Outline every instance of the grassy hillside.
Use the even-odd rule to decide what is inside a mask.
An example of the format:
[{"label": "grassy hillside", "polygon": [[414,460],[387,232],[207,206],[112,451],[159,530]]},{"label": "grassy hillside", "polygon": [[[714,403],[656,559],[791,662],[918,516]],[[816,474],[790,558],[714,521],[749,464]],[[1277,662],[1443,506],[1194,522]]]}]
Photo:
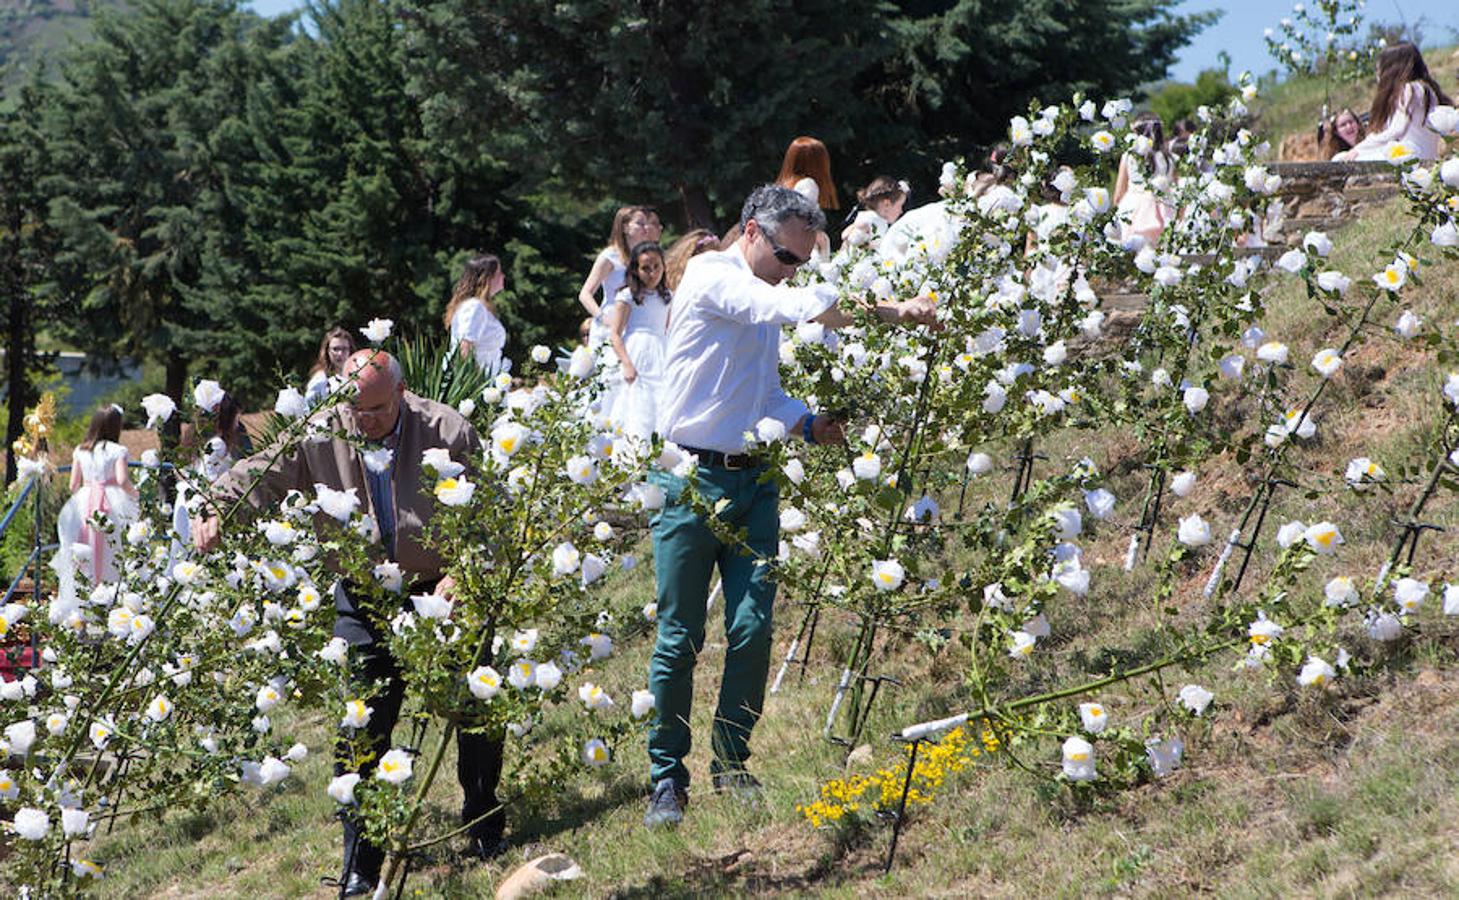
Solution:
[{"label": "grassy hillside", "polygon": [[[753,769],[768,786],[765,808],[745,809],[706,790],[708,720],[722,663],[722,633],[712,625],[697,687],[693,800],[682,828],[653,834],[640,827],[647,768],[641,739],[621,751],[617,764],[560,786],[553,798],[513,812],[513,847],[504,859],[485,865],[460,862],[457,840],[427,851],[411,881],[417,896],[484,896],[518,863],[548,849],[569,853],[585,868],[586,880],[556,888],[556,896],[680,896],[797,893],[836,897],[1133,894],[1155,897],[1209,890],[1226,895],[1446,895],[1459,891],[1452,822],[1459,813],[1459,772],[1444,763],[1459,751],[1459,684],[1453,676],[1459,634],[1432,604],[1422,613],[1424,638],[1381,650],[1353,633],[1350,645],[1386,655],[1380,676],[1346,679],[1324,698],[1257,674],[1233,677],[1231,656],[1167,675],[1162,691],[1132,686],[1100,696],[1115,721],[1134,721],[1187,681],[1217,687],[1217,705],[1207,724],[1186,730],[1187,764],[1172,777],[1103,799],[1075,803],[1064,789],[1007,764],[1005,750],[979,759],[912,815],[892,874],[880,871],[890,829],[880,826],[814,831],[796,812],[824,780],[842,773],[842,750],[819,738],[851,624],[827,613],[807,678],[771,698],[754,743]],[[98,839],[94,854],[112,865],[106,896],[296,896],[318,891],[318,879],[338,867],[338,832],[326,786],[331,723],[310,723],[312,756],[283,785],[263,795],[251,790],[193,814],[131,822]],[[1376,340],[1349,358],[1319,414],[1320,438],[1299,450],[1297,470],[1327,478],[1352,456],[1368,455],[1393,471],[1434,428],[1439,372],[1423,349]],[[1132,648],[1155,627],[1149,568],[1122,573],[1123,537],[1112,533],[1085,548],[1097,581],[1088,598],[1053,608],[1050,650],[1070,676],[1102,672],[1115,648]],[[896,761],[897,749],[883,737],[902,725],[964,709],[956,647],[932,653],[906,633],[890,636],[878,669],[903,681],[880,701],[868,727],[871,757],[850,767],[857,772]],[[1419,489],[1401,481],[1344,509],[1344,553],[1318,563],[1315,578],[1375,572],[1394,535],[1390,523]],[[1333,341],[1335,330],[1291,281],[1269,294],[1267,330],[1302,360]],[[1250,491],[1233,459],[1206,465],[1197,491],[1170,505],[1167,517],[1199,512],[1215,522],[1229,523]],[[1395,204],[1342,231],[1334,266],[1363,273],[1407,223]],[[623,635],[616,655],[587,676],[620,698],[643,684],[650,638]],[[1405,302],[1429,322],[1459,318],[1459,266],[1435,266]],[[1128,518],[1142,480],[1128,437],[1110,431],[1092,441]],[[1336,501],[1285,491],[1269,521],[1337,517]],[[1419,577],[1457,570],[1459,547],[1451,536],[1427,536]],[[459,797],[449,777],[438,783],[428,835],[450,831]],[[1015,747],[1019,763],[1044,776],[1057,769],[1057,739]],[[1209,559],[1189,569],[1174,602],[1188,612],[1197,606]],[[650,599],[648,566],[613,587],[620,605]],[[801,612],[791,597],[779,606],[778,660]],[[1436,524],[1459,528],[1459,507],[1446,495],[1429,508]],[[986,484],[976,502],[1004,495],[1007,476]],[[1053,460],[1085,451],[1078,448],[1052,443],[1042,448]]]},{"label": "grassy hillside", "polygon": [[89,20],[94,10],[101,7],[124,6],[127,0],[0,0],[0,67],[11,67],[5,70],[3,87],[7,88],[21,81],[34,63],[45,60],[64,48],[73,40],[83,40],[89,32]]}]

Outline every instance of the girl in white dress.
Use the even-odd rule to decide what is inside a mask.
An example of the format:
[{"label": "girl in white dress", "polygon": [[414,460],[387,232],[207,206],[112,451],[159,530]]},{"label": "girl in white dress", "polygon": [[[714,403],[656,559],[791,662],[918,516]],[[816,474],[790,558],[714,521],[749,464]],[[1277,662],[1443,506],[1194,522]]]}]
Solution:
[{"label": "girl in white dress", "polygon": [[305,397],[310,407],[315,407],[339,386],[344,363],[357,348],[354,338],[347,329],[336,327],[325,334],[317,356],[306,383]]},{"label": "girl in white dress", "polygon": [[1370,113],[1370,134],[1350,150],[1338,154],[1332,159],[1359,161],[1387,160],[1397,144],[1405,144],[1414,157],[1421,160],[1437,160],[1443,149],[1443,138],[1427,126],[1428,115],[1437,105],[1450,105],[1451,101],[1431,75],[1419,50],[1413,43],[1401,42],[1383,50],[1377,61],[1378,86]]},{"label": "girl in white dress", "polygon": [[1135,142],[1131,152],[1125,153],[1121,159],[1113,198],[1122,224],[1121,240],[1128,243],[1138,238],[1151,245],[1156,244],[1176,212],[1162,197],[1169,189],[1174,172],[1174,163],[1166,148],[1161,120],[1152,113],[1142,113],[1132,124]]},{"label": "girl in white dress", "polygon": [[[59,549],[52,563],[60,582],[58,597],[62,605],[74,605],[76,594],[75,574],[78,568],[86,574],[93,586],[116,580],[115,553],[130,523],[138,518],[137,493],[128,473],[128,450],[119,443],[123,418],[121,408],[114,405],[100,408],[94,413],[84,440],[73,453],[70,483],[71,496],[57,516]],[[97,517],[109,523],[109,528],[96,527]]]},{"label": "girl in white dress", "polygon": [[[626,271],[625,266],[632,247],[644,242],[657,243],[662,235],[662,227],[657,213],[651,206],[626,206],[620,208],[615,215],[608,244],[599,254],[581,288],[577,298],[594,323],[589,334],[589,346],[595,350],[608,338],[603,315],[613,303],[624,283]],[[601,287],[601,302],[596,298]]]},{"label": "girl in white dress", "polygon": [[616,393],[609,414],[611,421],[630,437],[648,439],[655,431],[658,398],[662,390],[666,337],[671,297],[664,283],[665,266],[663,251],[656,243],[643,242],[631,251],[625,286],[619,293],[608,315],[611,345],[618,358],[623,386]]},{"label": "girl in white dress", "polygon": [[857,244],[866,244],[879,237],[902,216],[911,188],[905,180],[894,180],[886,176],[878,176],[856,195],[861,208],[847,227],[842,231],[842,241]]},{"label": "girl in white dress", "polygon": [[498,257],[484,253],[469,260],[456,284],[444,315],[444,320],[449,332],[451,349],[473,358],[482,370],[492,375],[510,370],[510,360],[502,356],[508,335],[497,317],[492,298],[505,288],[505,274]]}]

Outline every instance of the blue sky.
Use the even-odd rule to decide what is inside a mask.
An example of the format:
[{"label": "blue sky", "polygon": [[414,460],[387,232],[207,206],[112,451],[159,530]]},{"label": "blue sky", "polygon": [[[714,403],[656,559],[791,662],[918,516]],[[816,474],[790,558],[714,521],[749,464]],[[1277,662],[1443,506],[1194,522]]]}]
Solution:
[{"label": "blue sky", "polygon": [[[1226,11],[1221,21],[1201,34],[1181,55],[1171,74],[1177,79],[1189,81],[1203,68],[1214,66],[1219,52],[1224,50],[1232,56],[1233,74],[1246,68],[1259,74],[1273,67],[1262,38],[1263,28],[1275,25],[1290,7],[1286,0],[1182,0],[1180,12],[1193,12],[1216,9]],[[1422,22],[1426,43],[1450,44],[1456,42],[1456,33],[1459,29],[1459,0],[1369,0],[1365,16],[1369,22]],[[252,0],[251,7],[263,15],[274,15],[302,6],[301,0]]]}]

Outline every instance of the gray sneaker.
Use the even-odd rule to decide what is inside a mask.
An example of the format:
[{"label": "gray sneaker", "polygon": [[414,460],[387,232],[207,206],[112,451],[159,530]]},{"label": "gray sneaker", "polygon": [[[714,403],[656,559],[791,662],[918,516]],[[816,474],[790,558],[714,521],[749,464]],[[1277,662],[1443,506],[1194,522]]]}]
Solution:
[{"label": "gray sneaker", "polygon": [[654,828],[677,825],[683,819],[683,812],[688,803],[687,791],[681,788],[670,778],[663,778],[655,786],[643,820],[645,827]]},{"label": "gray sneaker", "polygon": [[763,799],[763,789],[761,783],[752,775],[743,769],[713,774],[713,787],[716,792],[728,794],[744,804],[753,806],[761,803]]}]

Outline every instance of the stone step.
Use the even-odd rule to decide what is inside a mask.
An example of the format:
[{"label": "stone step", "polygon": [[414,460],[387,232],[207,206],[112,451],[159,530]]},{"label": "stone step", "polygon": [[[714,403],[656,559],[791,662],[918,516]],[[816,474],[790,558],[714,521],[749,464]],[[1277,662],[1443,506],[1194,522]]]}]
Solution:
[{"label": "stone step", "polygon": [[1399,169],[1383,161],[1346,162],[1324,161],[1310,162],[1279,162],[1268,164],[1267,168],[1271,173],[1280,175],[1284,181],[1299,181],[1332,180],[1376,176],[1397,181]]}]

